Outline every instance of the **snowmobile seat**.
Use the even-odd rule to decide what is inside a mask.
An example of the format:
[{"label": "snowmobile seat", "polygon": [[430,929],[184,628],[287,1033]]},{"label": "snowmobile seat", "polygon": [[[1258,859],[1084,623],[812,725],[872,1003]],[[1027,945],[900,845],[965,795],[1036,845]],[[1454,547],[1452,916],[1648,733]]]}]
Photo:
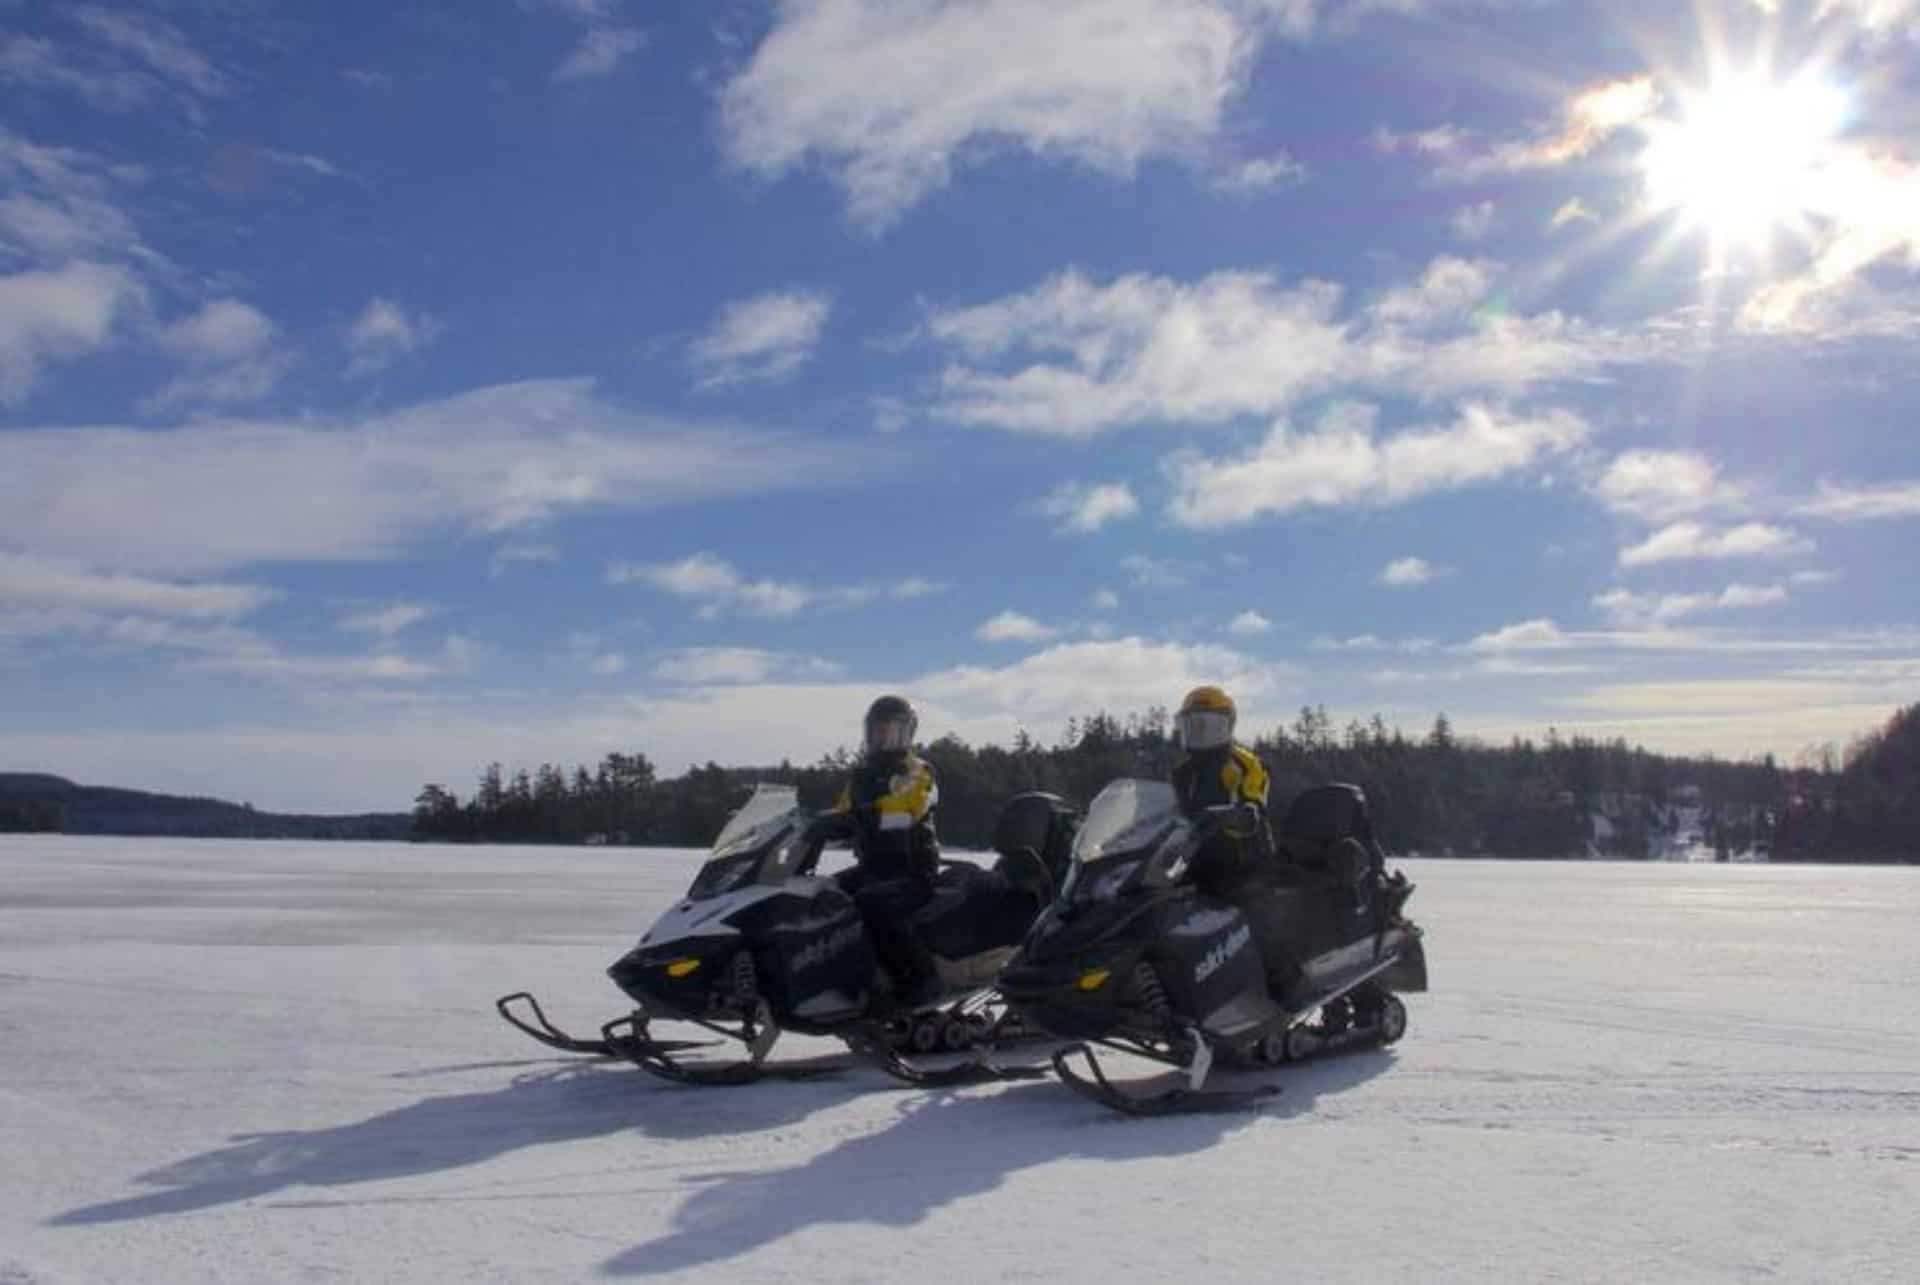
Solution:
[{"label": "snowmobile seat", "polygon": [[1284,816],[1276,836],[1276,849],[1281,861],[1345,886],[1357,886],[1384,865],[1373,836],[1364,792],[1356,785],[1337,783],[1307,789],[1295,797]]},{"label": "snowmobile seat", "polygon": [[1057,795],[1033,790],[1014,796],[1002,809],[996,823],[992,846],[1003,864],[1019,865],[1015,854],[1029,853],[1042,864],[1054,889],[1064,880],[1070,861],[1072,844],[1080,819],[1079,813]]}]

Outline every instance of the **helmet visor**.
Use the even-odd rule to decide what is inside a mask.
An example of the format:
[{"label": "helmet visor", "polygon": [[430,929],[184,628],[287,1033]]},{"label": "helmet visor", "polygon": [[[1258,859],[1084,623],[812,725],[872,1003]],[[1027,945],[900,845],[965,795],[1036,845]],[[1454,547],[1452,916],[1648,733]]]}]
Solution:
[{"label": "helmet visor", "polygon": [[1188,750],[1206,750],[1224,746],[1230,739],[1233,729],[1233,716],[1223,711],[1198,709],[1185,711],[1177,715],[1176,728],[1182,747]]},{"label": "helmet visor", "polygon": [[908,717],[879,719],[868,722],[865,727],[865,743],[868,753],[884,753],[904,751],[911,747],[916,721]]}]

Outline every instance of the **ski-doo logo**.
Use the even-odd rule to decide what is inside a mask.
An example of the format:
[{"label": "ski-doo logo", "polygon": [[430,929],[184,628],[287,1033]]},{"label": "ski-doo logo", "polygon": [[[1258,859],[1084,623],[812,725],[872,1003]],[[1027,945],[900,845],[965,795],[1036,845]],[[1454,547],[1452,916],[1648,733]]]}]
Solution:
[{"label": "ski-doo logo", "polygon": [[795,952],[790,967],[795,974],[817,967],[858,943],[863,935],[863,925],[858,922],[853,922],[840,929]]},{"label": "ski-doo logo", "polygon": [[1194,968],[1195,983],[1203,982],[1216,972],[1250,943],[1252,935],[1250,925],[1242,924],[1240,928],[1230,933],[1207,952]]}]

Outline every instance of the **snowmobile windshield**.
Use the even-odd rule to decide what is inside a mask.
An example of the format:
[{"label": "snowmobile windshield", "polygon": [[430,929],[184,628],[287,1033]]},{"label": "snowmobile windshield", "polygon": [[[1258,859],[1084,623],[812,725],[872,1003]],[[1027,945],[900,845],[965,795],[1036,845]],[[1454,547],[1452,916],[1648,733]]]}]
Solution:
[{"label": "snowmobile windshield", "polygon": [[788,878],[805,848],[800,838],[804,818],[797,805],[797,793],[792,787],[760,785],[750,799],[729,820],[714,841],[710,857],[696,877],[687,897],[694,900],[715,896],[757,883],[778,883]]},{"label": "snowmobile windshield", "polygon": [[1124,778],[1108,784],[1094,800],[1074,841],[1072,864],[1062,896],[1070,900],[1103,900],[1130,888],[1167,885],[1184,869],[1187,845],[1181,842],[1189,828],[1172,787],[1167,782]]}]

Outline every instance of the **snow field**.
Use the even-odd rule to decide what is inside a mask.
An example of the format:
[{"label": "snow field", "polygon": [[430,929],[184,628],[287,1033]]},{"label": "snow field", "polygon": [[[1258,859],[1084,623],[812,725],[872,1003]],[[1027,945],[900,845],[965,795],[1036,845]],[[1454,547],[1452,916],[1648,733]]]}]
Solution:
[{"label": "snow field", "polygon": [[1116,1118],[1051,1082],[917,1092],[864,1069],[825,1081],[702,1091],[659,1083],[633,1069],[551,1056],[493,1016],[493,996],[526,987],[562,1025],[587,1030],[622,1008],[602,971],[684,887],[698,856],[656,851],[0,837],[0,1282],[546,1281],[618,1278],[896,1281],[909,1272],[963,1280],[1708,1281],[1909,1279],[1920,1236],[1920,870],[1594,863],[1409,862],[1436,990],[1414,998],[1404,1044],[1272,1074],[1286,1091],[1259,1113],[1143,1121]]}]

